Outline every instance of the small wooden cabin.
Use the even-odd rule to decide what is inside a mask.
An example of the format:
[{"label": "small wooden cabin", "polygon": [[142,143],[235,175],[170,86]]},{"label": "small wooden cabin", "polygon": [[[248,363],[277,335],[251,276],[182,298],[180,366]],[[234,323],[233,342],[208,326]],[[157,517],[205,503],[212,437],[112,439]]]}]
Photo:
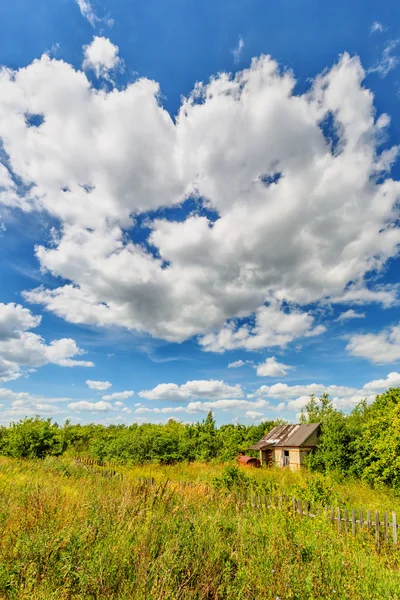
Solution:
[{"label": "small wooden cabin", "polygon": [[308,453],[317,447],[320,428],[320,423],[314,424],[293,424],[276,426],[257,443],[250,449],[259,450],[261,464],[271,466],[288,467],[292,470],[296,470],[300,468],[304,465],[304,460]]}]

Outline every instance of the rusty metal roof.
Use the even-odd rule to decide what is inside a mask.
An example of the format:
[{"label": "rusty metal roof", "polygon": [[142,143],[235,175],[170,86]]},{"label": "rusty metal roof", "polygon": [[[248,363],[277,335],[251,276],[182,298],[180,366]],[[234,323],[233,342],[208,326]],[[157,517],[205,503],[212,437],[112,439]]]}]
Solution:
[{"label": "rusty metal roof", "polygon": [[257,444],[253,445],[250,449],[258,450],[269,447],[278,447],[293,446],[298,447],[304,445],[308,438],[318,429],[320,425],[318,422],[314,424],[300,424],[280,425],[275,427],[262,438]]}]

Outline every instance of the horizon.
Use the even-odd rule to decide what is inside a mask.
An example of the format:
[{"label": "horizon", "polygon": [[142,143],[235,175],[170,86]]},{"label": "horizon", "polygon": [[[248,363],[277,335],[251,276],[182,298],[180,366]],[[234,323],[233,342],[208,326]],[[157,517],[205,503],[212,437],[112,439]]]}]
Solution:
[{"label": "horizon", "polygon": [[176,0],[166,9],[161,0],[127,6],[122,0],[95,2],[87,0],[39,0],[34,7],[23,1],[3,6],[0,22],[0,324],[0,425],[37,415],[57,422],[118,424],[202,421],[211,409],[218,426],[230,423],[254,424],[281,419],[295,424],[310,395],[329,394],[335,407],[349,413],[364,397],[368,403],[389,387],[400,387],[399,249],[400,165],[400,27],[400,6],[392,0],[379,7],[370,1],[324,7],[314,0],[301,8],[292,0],[271,7],[257,0],[250,7],[242,0],[233,6],[225,0],[203,5]]}]

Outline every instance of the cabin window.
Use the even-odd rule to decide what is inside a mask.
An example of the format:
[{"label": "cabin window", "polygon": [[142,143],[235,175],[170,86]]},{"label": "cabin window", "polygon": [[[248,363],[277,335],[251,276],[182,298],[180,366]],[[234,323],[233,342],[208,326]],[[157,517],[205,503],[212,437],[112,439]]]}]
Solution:
[{"label": "cabin window", "polygon": [[282,456],[281,460],[282,466],[288,466],[290,463],[289,450],[282,450]]}]

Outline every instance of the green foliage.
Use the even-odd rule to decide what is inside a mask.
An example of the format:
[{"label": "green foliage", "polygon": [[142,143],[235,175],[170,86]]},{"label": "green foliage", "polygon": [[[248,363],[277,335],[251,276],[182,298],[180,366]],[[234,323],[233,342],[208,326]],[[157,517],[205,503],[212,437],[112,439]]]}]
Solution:
[{"label": "green foliage", "polygon": [[[51,457],[42,461],[1,459],[0,496],[0,598],[15,600],[156,600],[265,600],[368,600],[400,598],[400,556],[387,545],[380,554],[375,551],[374,534],[365,529],[355,537],[342,535],[322,516],[311,519],[294,515],[292,511],[255,509],[250,502],[245,506],[235,500],[234,495],[207,489],[202,485],[178,488],[160,483],[149,487],[138,485],[135,478],[148,470],[147,466],[123,468],[124,477],[108,479],[97,475],[89,469],[70,468],[65,478],[63,464],[68,459]],[[250,472],[246,477],[276,476],[285,477],[287,472],[259,469]],[[178,466],[161,466],[156,468],[172,480]],[[187,465],[184,469],[188,474],[195,465]]]},{"label": "green foliage", "polygon": [[312,470],[333,474],[337,477],[349,475],[357,477],[376,487],[389,486],[400,492],[400,388],[393,388],[378,396],[369,407],[364,399],[347,415],[335,408],[327,395],[317,399],[312,395],[301,417],[303,423],[321,422],[321,433],[318,448],[307,457],[307,465]]},{"label": "green foliage", "polygon": [[216,488],[222,489],[226,489],[230,491],[236,489],[245,489],[249,487],[251,483],[250,477],[245,474],[242,469],[241,469],[236,466],[226,466],[223,470],[220,476],[214,477],[213,483]]},{"label": "green foliage", "polygon": [[114,462],[120,464],[137,464],[152,463],[169,465],[180,462],[203,461],[229,461],[237,457],[240,451],[245,451],[275,425],[273,421],[250,426],[230,424],[217,428],[212,413],[211,411],[201,423],[186,424],[170,419],[165,425],[146,423],[141,425],[133,424],[129,426],[121,425],[72,425],[68,420],[61,428],[49,419],[27,418],[0,429],[0,454],[8,456],[24,458],[42,458],[47,455],[56,455],[63,454],[71,456],[81,455],[93,458],[100,462]]},{"label": "green foliage", "polygon": [[34,419],[30,418],[26,418],[16,423],[12,423],[9,428],[3,428],[1,438],[1,450],[4,455],[13,457],[32,458],[41,458],[49,454],[61,454],[62,450],[62,438],[60,430],[57,424],[52,424],[50,419],[41,419],[37,417]]},{"label": "green foliage", "polygon": [[315,474],[314,476],[307,479],[302,486],[296,485],[293,490],[294,495],[306,501],[311,505],[315,505],[330,506],[338,503],[337,495],[334,491],[332,483],[330,482],[328,478],[320,474]]}]

